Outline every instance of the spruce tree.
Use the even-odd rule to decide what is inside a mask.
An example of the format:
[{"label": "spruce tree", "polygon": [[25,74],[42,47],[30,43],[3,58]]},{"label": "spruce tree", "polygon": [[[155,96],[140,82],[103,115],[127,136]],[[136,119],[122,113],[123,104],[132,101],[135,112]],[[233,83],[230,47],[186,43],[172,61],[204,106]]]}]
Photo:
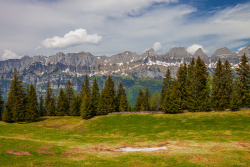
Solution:
[{"label": "spruce tree", "polygon": [[73,95],[74,93],[72,84],[70,80],[68,80],[66,85],[65,88],[65,93],[67,105],[66,108],[66,114],[69,115],[70,115],[70,111],[69,113],[70,107],[70,103],[73,97]]},{"label": "spruce tree", "polygon": [[99,88],[96,78],[94,78],[94,80],[91,91],[90,97],[91,113],[92,116],[96,116],[98,105],[100,96],[99,92]]},{"label": "spruce tree", "polygon": [[2,95],[1,83],[0,86],[0,121],[2,118],[3,111],[4,105],[4,103]]},{"label": "spruce tree", "polygon": [[63,89],[61,88],[60,88],[57,102],[57,106],[56,115],[59,116],[63,116],[68,115],[68,109],[67,111],[68,105],[67,97]]},{"label": "spruce tree", "polygon": [[123,94],[120,98],[119,110],[120,112],[124,112],[128,110],[128,103],[127,99]]},{"label": "spruce tree", "polygon": [[135,108],[135,111],[141,111],[142,109],[142,105],[144,97],[144,94],[142,90],[140,88],[140,90],[137,97],[135,106],[134,110]]},{"label": "spruce tree", "polygon": [[70,115],[73,116],[78,116],[78,106],[77,101],[77,97],[73,92],[72,100],[71,98],[70,105]]},{"label": "spruce tree", "polygon": [[11,79],[9,90],[10,88],[10,90],[7,96],[7,99],[5,103],[5,108],[3,112],[3,116],[2,117],[3,121],[8,122],[14,122],[21,121],[24,119],[25,109],[25,97],[26,97],[22,82],[20,76],[19,71],[18,73],[17,69],[14,69],[12,76],[12,81]]},{"label": "spruce tree", "polygon": [[105,85],[103,93],[103,100],[104,100],[107,113],[110,113],[115,112],[116,106],[116,100],[115,95],[116,93],[114,85],[114,81],[112,79],[110,75],[109,75],[105,83]]},{"label": "spruce tree", "polygon": [[52,100],[53,92],[51,88],[50,83],[49,81],[47,84],[47,87],[45,99],[45,103],[43,104],[45,104],[45,108],[46,112],[47,112],[49,105],[53,99]]},{"label": "spruce tree", "polygon": [[89,97],[91,90],[88,76],[86,73],[84,82],[82,86],[82,96],[85,97],[83,96],[87,95],[87,97]]},{"label": "spruce tree", "polygon": [[127,111],[130,112],[132,111],[131,103],[130,105],[129,103]]},{"label": "spruce tree", "polygon": [[117,107],[116,111],[119,111],[119,109],[121,98],[122,96],[126,97],[126,95],[124,87],[122,83],[120,81],[120,84],[118,85],[116,97],[116,103],[117,101],[116,105]]},{"label": "spruce tree", "polygon": [[163,80],[163,84],[161,90],[161,98],[160,102],[161,106],[163,106],[165,97],[168,90],[169,92],[170,90],[172,77],[171,79],[171,72],[169,68],[168,68],[166,72],[165,76]]},{"label": "spruce tree", "polygon": [[37,121],[39,119],[40,115],[39,111],[38,110],[38,104],[36,91],[33,84],[31,84],[28,92],[27,99],[27,103],[26,107],[27,106],[25,114],[25,120],[28,122]]},{"label": "spruce tree", "polygon": [[186,63],[184,63],[184,65],[181,64],[178,71],[177,75],[177,79],[175,85],[175,92],[176,96],[180,98],[181,102],[181,105],[183,109],[187,109],[187,87],[186,83],[187,77],[187,70]]},{"label": "spruce tree", "polygon": [[82,119],[86,119],[87,120],[91,118],[92,117],[91,113],[91,109],[89,97],[88,97],[86,93],[85,96],[82,100],[81,108],[80,110]]},{"label": "spruce tree", "polygon": [[97,111],[97,115],[106,115],[107,113],[106,107],[105,106],[105,102],[103,94],[104,90],[102,90],[101,93],[99,100]]},{"label": "spruce tree", "polygon": [[142,111],[150,111],[150,106],[149,101],[150,97],[150,93],[148,85],[146,85],[146,86],[143,98],[142,105]]},{"label": "spruce tree", "polygon": [[241,59],[241,62],[237,65],[240,66],[236,69],[236,73],[238,76],[238,78],[237,78],[239,82],[238,81],[239,87],[239,92],[241,103],[242,101],[241,107],[250,107],[250,96],[249,92],[250,88],[250,74],[249,70],[248,59],[244,53]]},{"label": "spruce tree", "polygon": [[53,92],[52,95],[51,100],[47,107],[47,116],[55,116],[56,114],[56,100],[57,102],[56,96]]},{"label": "spruce tree", "polygon": [[240,97],[237,91],[237,90],[235,85],[234,88],[230,98],[231,99],[230,102],[229,107],[231,111],[236,111],[240,109],[240,106],[242,102],[241,103]]},{"label": "spruce tree", "polygon": [[222,98],[224,98],[224,95],[225,91],[223,85],[224,80],[223,79],[224,74],[225,76],[225,72],[223,66],[223,65],[220,59],[219,59],[216,66],[213,76],[212,94],[211,96],[213,107],[215,111],[221,111],[225,110],[226,106],[223,102],[226,101]]},{"label": "spruce tree", "polygon": [[44,102],[43,95],[41,95],[39,99],[39,104],[38,111],[40,114],[40,116],[45,116],[46,115],[44,106]]}]

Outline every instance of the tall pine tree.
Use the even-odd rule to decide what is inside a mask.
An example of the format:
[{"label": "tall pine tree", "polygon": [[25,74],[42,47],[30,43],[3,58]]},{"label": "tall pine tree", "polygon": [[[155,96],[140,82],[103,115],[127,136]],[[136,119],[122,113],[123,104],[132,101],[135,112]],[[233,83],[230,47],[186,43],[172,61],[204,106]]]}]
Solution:
[{"label": "tall pine tree", "polygon": [[70,108],[70,103],[73,97],[74,91],[73,93],[73,88],[72,84],[70,80],[68,80],[66,85],[65,88],[65,94],[67,103],[66,110],[66,115],[70,115],[70,110],[69,112]]},{"label": "tall pine tree", "polygon": [[44,102],[43,95],[41,95],[39,99],[39,104],[38,111],[40,114],[40,116],[45,116],[46,115],[44,106]]},{"label": "tall pine tree", "polygon": [[2,119],[2,115],[4,106],[4,103],[2,95],[1,83],[0,86],[0,121]]},{"label": "tall pine tree", "polygon": [[97,111],[97,115],[106,115],[107,113],[106,107],[105,106],[105,102],[104,98],[105,98],[103,94],[104,93],[104,89],[102,89],[101,94],[99,100]]},{"label": "tall pine tree", "polygon": [[135,111],[141,111],[142,109],[142,105],[144,98],[144,94],[142,90],[140,88],[140,90],[137,97],[135,106],[134,110],[135,108]]},{"label": "tall pine tree", "polygon": [[47,112],[49,105],[53,99],[52,100],[53,92],[51,88],[50,83],[49,81],[47,84],[47,87],[45,99],[45,108],[46,112]]},{"label": "tall pine tree", "polygon": [[123,96],[124,99],[122,100],[126,100],[125,97],[126,99],[126,95],[124,87],[122,83],[120,81],[120,84],[118,85],[116,97],[116,103],[117,101],[116,105],[117,107],[116,111],[119,111],[120,106],[120,102],[123,95],[124,97]]},{"label": "tall pine tree", "polygon": [[78,116],[79,115],[78,112],[78,110],[77,97],[73,92],[72,100],[71,98],[70,105],[70,115],[73,116]]},{"label": "tall pine tree", "polygon": [[40,115],[38,108],[38,103],[36,91],[33,84],[31,84],[28,92],[27,99],[27,103],[26,107],[27,105],[25,116],[25,120],[29,122],[36,121],[39,119]]},{"label": "tall pine tree", "polygon": [[25,97],[26,97],[25,93],[19,72],[18,73],[17,69],[14,69],[12,76],[12,79],[10,83],[10,88],[9,86],[10,91],[9,91],[5,105],[5,107],[2,118],[4,122],[14,122],[21,121],[24,119],[25,111]]},{"label": "tall pine tree", "polygon": [[63,89],[61,88],[60,88],[57,102],[57,106],[56,115],[59,116],[63,116],[68,115],[68,111],[67,107],[68,109],[68,104],[67,97]]},{"label": "tall pine tree", "polygon": [[90,97],[91,113],[92,116],[96,116],[98,105],[100,96],[99,92],[99,88],[96,78],[94,78],[94,80],[91,91]]},{"label": "tall pine tree", "polygon": [[187,109],[187,87],[186,83],[187,77],[187,70],[186,63],[184,63],[184,65],[181,64],[178,71],[177,75],[177,79],[175,85],[175,93],[178,98],[179,96],[179,98],[181,102],[181,106],[183,109]]},{"label": "tall pine tree", "polygon": [[91,107],[89,98],[86,93],[84,97],[82,100],[81,108],[80,110],[82,119],[86,119],[87,120],[91,118],[92,117],[91,112]]},{"label": "tall pine tree", "polygon": [[149,102],[150,96],[150,91],[148,85],[146,85],[146,86],[143,98],[142,105],[142,111],[150,111],[150,106]]},{"label": "tall pine tree", "polygon": [[55,94],[53,92],[52,95],[51,100],[47,107],[47,111],[45,112],[47,112],[47,116],[55,116],[56,114],[56,103],[57,99]]},{"label": "tall pine tree", "polygon": [[107,113],[111,113],[116,111],[116,99],[115,97],[116,93],[114,85],[114,81],[112,79],[110,75],[109,75],[105,83],[105,85],[103,93],[103,99],[105,104],[104,108],[105,106]]},{"label": "tall pine tree", "polygon": [[166,72],[165,76],[163,80],[163,84],[161,90],[161,98],[160,103],[162,107],[164,104],[164,100],[167,92],[170,91],[172,77],[171,79],[171,72],[169,68],[168,68]]},{"label": "tall pine tree", "polygon": [[250,107],[250,92],[249,94],[250,86],[250,74],[249,70],[248,59],[244,53],[241,59],[241,62],[237,65],[240,66],[236,69],[236,73],[238,76],[237,80],[238,80],[239,87],[239,91],[240,99],[242,103],[241,106],[244,107]]}]

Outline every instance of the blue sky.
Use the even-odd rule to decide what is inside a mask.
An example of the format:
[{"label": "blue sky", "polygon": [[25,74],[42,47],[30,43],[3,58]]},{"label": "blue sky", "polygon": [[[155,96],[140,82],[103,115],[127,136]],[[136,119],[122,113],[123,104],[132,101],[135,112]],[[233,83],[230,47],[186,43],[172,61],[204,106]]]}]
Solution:
[{"label": "blue sky", "polygon": [[34,56],[35,55],[42,55],[49,56],[58,52],[73,53],[83,51],[90,52],[94,55],[105,55],[109,56],[126,51],[132,51],[141,54],[146,50],[153,47],[157,53],[165,54],[173,47],[185,47],[191,54],[197,50],[200,46],[210,57],[217,48],[227,47],[235,53],[240,48],[250,44],[250,0],[222,0],[218,1],[212,0],[191,0],[187,1],[181,0],[81,0],[5,0],[0,0],[0,60],[15,58],[19,58],[24,55]]}]

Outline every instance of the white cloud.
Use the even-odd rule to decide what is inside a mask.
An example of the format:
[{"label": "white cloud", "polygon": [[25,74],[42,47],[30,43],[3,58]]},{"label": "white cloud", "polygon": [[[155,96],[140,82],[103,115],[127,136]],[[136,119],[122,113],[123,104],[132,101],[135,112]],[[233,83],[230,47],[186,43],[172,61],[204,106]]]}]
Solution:
[{"label": "white cloud", "polygon": [[192,53],[190,54],[194,54],[200,47],[203,51],[204,52],[206,52],[204,53],[208,52],[208,51],[204,49],[202,45],[194,44],[193,45],[188,47],[187,50],[187,52]]},{"label": "white cloud", "polygon": [[3,55],[2,53],[2,58],[1,56],[2,60],[11,59],[17,59],[20,57],[18,55],[10,50],[5,49]]},{"label": "white cloud", "polygon": [[76,29],[75,31],[71,31],[68,33],[63,36],[65,37],[61,37],[55,36],[52,38],[48,38],[43,41],[42,40],[42,45],[47,48],[65,48],[80,45],[86,43],[97,44],[102,41],[102,36],[98,36],[97,34],[91,35],[88,34],[86,30],[87,29],[83,29],[79,28],[81,29]]},{"label": "white cloud", "polygon": [[156,42],[153,47],[154,51],[157,52],[162,50],[163,48],[160,42]]},{"label": "white cloud", "polygon": [[40,45],[34,49],[36,50],[34,51],[38,51],[37,50],[42,48]]}]

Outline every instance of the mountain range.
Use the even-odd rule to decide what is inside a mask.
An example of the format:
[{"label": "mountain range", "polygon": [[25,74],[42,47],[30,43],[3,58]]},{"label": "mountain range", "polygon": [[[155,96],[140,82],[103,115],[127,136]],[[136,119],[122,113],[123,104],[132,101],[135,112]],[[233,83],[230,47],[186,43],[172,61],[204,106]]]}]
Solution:
[{"label": "mountain range", "polygon": [[105,56],[95,56],[88,52],[70,53],[65,54],[61,52],[48,57],[40,55],[31,57],[25,56],[19,59],[11,59],[3,61],[0,61],[0,71],[2,90],[7,91],[13,69],[16,68],[20,73],[25,84],[33,83],[39,93],[45,92],[47,82],[50,81],[53,90],[57,90],[61,87],[64,88],[68,80],[72,81],[74,89],[78,92],[81,88],[81,83],[86,73],[89,76],[103,76],[111,74],[112,76],[132,78],[132,79],[145,78],[159,79],[163,78],[168,67],[172,70],[172,75],[175,76],[180,65],[185,62],[189,63],[193,57],[196,58],[199,56],[203,59],[207,66],[210,73],[212,74],[217,62],[220,57],[223,63],[226,59],[230,62],[233,68],[237,67],[244,52],[250,58],[250,44],[238,52],[234,53],[226,47],[222,48],[216,50],[213,55],[209,57],[204,53],[202,49],[199,49],[192,55],[186,51],[185,47],[177,47],[171,48],[169,52],[165,54],[159,54],[155,53],[154,49],[149,49],[142,54],[138,54],[130,51],[126,51],[109,57]]}]

